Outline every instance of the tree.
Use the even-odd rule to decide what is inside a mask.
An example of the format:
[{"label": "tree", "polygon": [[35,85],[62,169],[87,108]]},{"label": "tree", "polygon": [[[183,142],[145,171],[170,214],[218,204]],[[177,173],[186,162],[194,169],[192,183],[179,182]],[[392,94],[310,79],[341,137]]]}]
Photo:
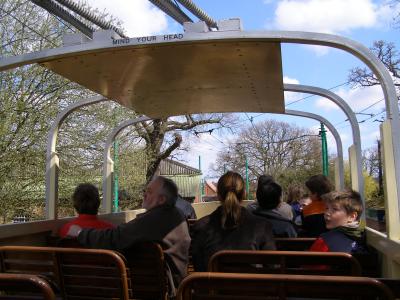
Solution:
[{"label": "tree", "polygon": [[[370,49],[373,51],[382,62],[391,74],[394,80],[397,91],[398,98],[400,99],[400,55],[393,42],[392,43],[380,40],[381,41],[375,41]],[[379,85],[380,83],[376,76],[370,70],[365,67],[356,67],[351,70],[349,76],[347,80],[355,86],[364,86],[362,87],[370,86]]]},{"label": "tree", "polygon": [[321,148],[319,140],[317,136],[308,130],[284,122],[280,122],[273,120],[267,120],[246,128],[241,131],[238,137],[229,143],[224,151],[218,154],[215,170],[218,175],[222,174],[224,170],[233,170],[245,175],[245,162],[247,157],[250,180],[255,181],[261,174],[268,174],[273,176],[281,184],[285,187],[291,183],[296,182],[303,183],[307,177],[321,172]]},{"label": "tree", "polygon": [[168,158],[173,152],[181,146],[182,140],[182,136],[178,131],[187,131],[196,129],[199,130],[211,124],[217,124],[225,126],[230,118],[220,114],[204,114],[200,115],[187,115],[179,117],[156,119],[150,122],[143,122],[136,125],[136,130],[140,138],[144,139],[147,156],[146,181],[147,183],[154,175],[161,161],[162,160]]},{"label": "tree", "polygon": [[[92,92],[67,80],[48,70],[36,65],[31,65],[0,73],[0,214],[5,222],[11,219],[16,207],[31,210],[33,200],[36,206],[44,206],[44,187],[46,140],[51,123],[58,113],[69,105],[93,94]],[[135,117],[136,113],[111,102],[82,109],[71,115],[62,126],[57,145],[57,151],[60,157],[60,185],[59,196],[61,205],[69,205],[67,200],[76,184],[86,180],[96,183],[100,186],[104,144],[104,140],[114,126],[125,120]],[[29,1],[0,0],[0,38],[1,42],[0,57],[6,57],[60,46],[62,36],[73,31],[69,26]],[[224,121],[222,115],[191,115],[182,117],[159,119],[138,124],[134,130],[127,131],[118,138],[123,141],[120,147],[122,152],[133,146],[132,153],[146,152],[145,175],[142,185],[152,177],[161,160],[169,156],[181,146],[182,137],[178,132]],[[143,176],[133,179],[137,171],[133,169],[127,176],[132,184],[137,184]],[[102,17],[116,24],[117,20],[103,13]]]},{"label": "tree", "polygon": [[[93,93],[37,65],[31,65],[0,73],[0,212],[3,222],[9,221],[13,216],[16,210],[34,211],[33,207],[44,207],[44,186],[46,143],[47,134],[52,121],[60,111],[70,104],[87,97]],[[0,57],[6,57],[61,46],[61,38],[64,34],[72,32],[70,28],[40,8],[28,1],[20,1],[0,0],[0,38],[1,42]],[[91,110],[83,110],[67,121],[60,134],[60,141],[57,150],[63,158],[68,158],[67,166],[91,173],[89,160],[101,156],[102,150],[98,145],[99,140],[104,141],[104,137],[112,126],[111,118],[102,116],[113,108],[109,103],[108,108],[103,109],[103,115],[95,114],[91,117],[82,113]],[[60,197],[69,198],[71,189],[70,184],[66,190],[62,180],[60,187]],[[74,177],[72,181],[79,182],[88,177]],[[42,214],[38,208],[37,214]],[[68,168],[62,168],[63,172]]]}]

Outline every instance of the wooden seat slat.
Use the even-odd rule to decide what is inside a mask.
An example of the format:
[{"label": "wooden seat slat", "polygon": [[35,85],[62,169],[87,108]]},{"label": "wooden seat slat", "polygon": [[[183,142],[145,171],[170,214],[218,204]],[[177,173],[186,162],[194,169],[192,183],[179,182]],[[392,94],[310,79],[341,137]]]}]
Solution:
[{"label": "wooden seat slat", "polygon": [[244,250],[223,250],[214,254],[210,259],[208,269],[211,272],[251,273],[271,273],[294,274],[303,274],[308,275],[313,274],[336,275],[346,275],[361,276],[361,268],[357,260],[349,254],[332,252],[327,253],[319,252],[289,251],[266,251]]},{"label": "wooden seat slat", "polygon": [[205,300],[218,299],[286,299],[289,297],[296,297],[311,299],[355,299],[381,299],[390,300],[394,299],[392,294],[386,286],[377,280],[363,277],[337,276],[296,275],[276,274],[245,274],[223,273],[194,273],[185,278],[178,289],[177,300],[201,299]]},{"label": "wooden seat slat", "polygon": [[[125,259],[118,253],[110,250],[73,248],[43,247],[15,246],[2,246],[0,249],[1,263],[3,272],[21,272],[29,269],[40,275],[46,276],[50,275],[49,279],[54,279],[56,288],[60,290],[60,295],[66,299],[70,299],[68,294],[72,293],[78,298],[88,296],[88,291],[91,291],[89,296],[93,299],[129,299],[129,286],[125,263]],[[18,258],[18,264],[10,264],[10,257]],[[72,279],[74,285],[70,285]],[[31,262],[34,257],[35,263]],[[40,257],[43,261],[36,259]]]},{"label": "wooden seat slat", "polygon": [[92,266],[82,265],[63,265],[63,273],[68,275],[69,274],[78,274],[85,275],[96,274],[99,276],[103,276],[107,277],[112,276],[116,276],[120,273],[115,268],[109,267]]}]

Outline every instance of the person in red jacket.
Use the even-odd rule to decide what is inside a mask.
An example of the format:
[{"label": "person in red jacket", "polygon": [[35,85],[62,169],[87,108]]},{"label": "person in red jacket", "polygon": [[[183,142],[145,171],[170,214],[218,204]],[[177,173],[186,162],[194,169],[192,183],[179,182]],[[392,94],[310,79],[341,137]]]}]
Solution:
[{"label": "person in red jacket", "polygon": [[324,215],[327,229],[330,231],[321,234],[319,237],[310,248],[311,251],[326,252],[336,252],[357,253],[364,252],[366,248],[364,231],[360,226],[360,219],[363,209],[361,198],[359,193],[349,189],[348,191],[332,192],[323,196],[326,206],[326,210]]},{"label": "person in red jacket", "polygon": [[111,223],[98,219],[97,215],[100,202],[99,192],[97,188],[93,185],[88,183],[84,183],[77,186],[72,197],[73,201],[73,205],[78,214],[78,217],[62,226],[59,231],[59,236],[63,238],[66,237],[70,227],[73,225],[77,225],[83,228],[93,228],[97,229],[114,228],[115,226]]}]

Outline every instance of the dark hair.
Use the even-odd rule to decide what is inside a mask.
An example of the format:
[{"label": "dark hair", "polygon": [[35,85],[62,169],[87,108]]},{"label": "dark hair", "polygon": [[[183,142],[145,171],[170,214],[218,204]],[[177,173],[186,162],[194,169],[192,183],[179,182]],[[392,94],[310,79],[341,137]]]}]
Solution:
[{"label": "dark hair", "polygon": [[361,215],[363,211],[363,206],[360,194],[353,190],[345,190],[343,191],[336,191],[325,194],[322,198],[327,203],[337,203],[346,211],[347,215],[356,212],[357,214],[357,220],[360,220]]},{"label": "dark hair", "polygon": [[329,179],[325,176],[320,174],[321,175],[315,175],[310,177],[305,183],[306,187],[310,190],[311,193],[315,193],[320,199],[323,194],[325,194],[331,192],[334,188],[332,184]]},{"label": "dark hair", "polygon": [[161,188],[160,194],[166,197],[166,204],[170,205],[171,206],[175,206],[178,195],[178,188],[175,182],[170,179],[163,176],[159,176],[155,178],[157,179],[155,180],[160,180],[162,185]]},{"label": "dark hair", "polygon": [[280,203],[282,194],[282,189],[280,185],[274,182],[267,182],[269,183],[263,184],[258,186],[256,196],[257,196],[257,200],[261,208],[268,209],[273,209],[277,207]]},{"label": "dark hair", "polygon": [[241,211],[241,207],[240,203],[245,197],[245,188],[244,181],[240,174],[235,172],[229,171],[218,179],[217,189],[218,199],[222,202],[222,206],[223,210],[222,215],[221,224],[223,228],[230,228],[235,227],[239,223]]},{"label": "dark hair", "polygon": [[78,185],[75,190],[72,197],[74,207],[79,214],[86,214],[95,215],[98,213],[98,209],[100,204],[100,200],[98,188],[92,184],[88,183],[84,183]]},{"label": "dark hair", "polygon": [[269,175],[261,175],[260,177],[259,175],[258,182],[258,186],[260,186],[262,184],[266,184],[270,182],[274,182],[274,180],[273,176]]}]

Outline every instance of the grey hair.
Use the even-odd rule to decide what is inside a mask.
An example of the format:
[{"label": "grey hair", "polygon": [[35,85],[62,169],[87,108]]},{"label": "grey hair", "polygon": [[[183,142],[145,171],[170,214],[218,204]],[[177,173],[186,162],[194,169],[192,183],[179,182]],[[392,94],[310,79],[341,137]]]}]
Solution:
[{"label": "grey hair", "polygon": [[170,179],[163,176],[158,176],[154,179],[156,180],[160,180],[162,185],[161,184],[161,189],[160,194],[166,197],[166,204],[170,206],[175,206],[177,200],[178,194],[178,188],[174,181]]}]

